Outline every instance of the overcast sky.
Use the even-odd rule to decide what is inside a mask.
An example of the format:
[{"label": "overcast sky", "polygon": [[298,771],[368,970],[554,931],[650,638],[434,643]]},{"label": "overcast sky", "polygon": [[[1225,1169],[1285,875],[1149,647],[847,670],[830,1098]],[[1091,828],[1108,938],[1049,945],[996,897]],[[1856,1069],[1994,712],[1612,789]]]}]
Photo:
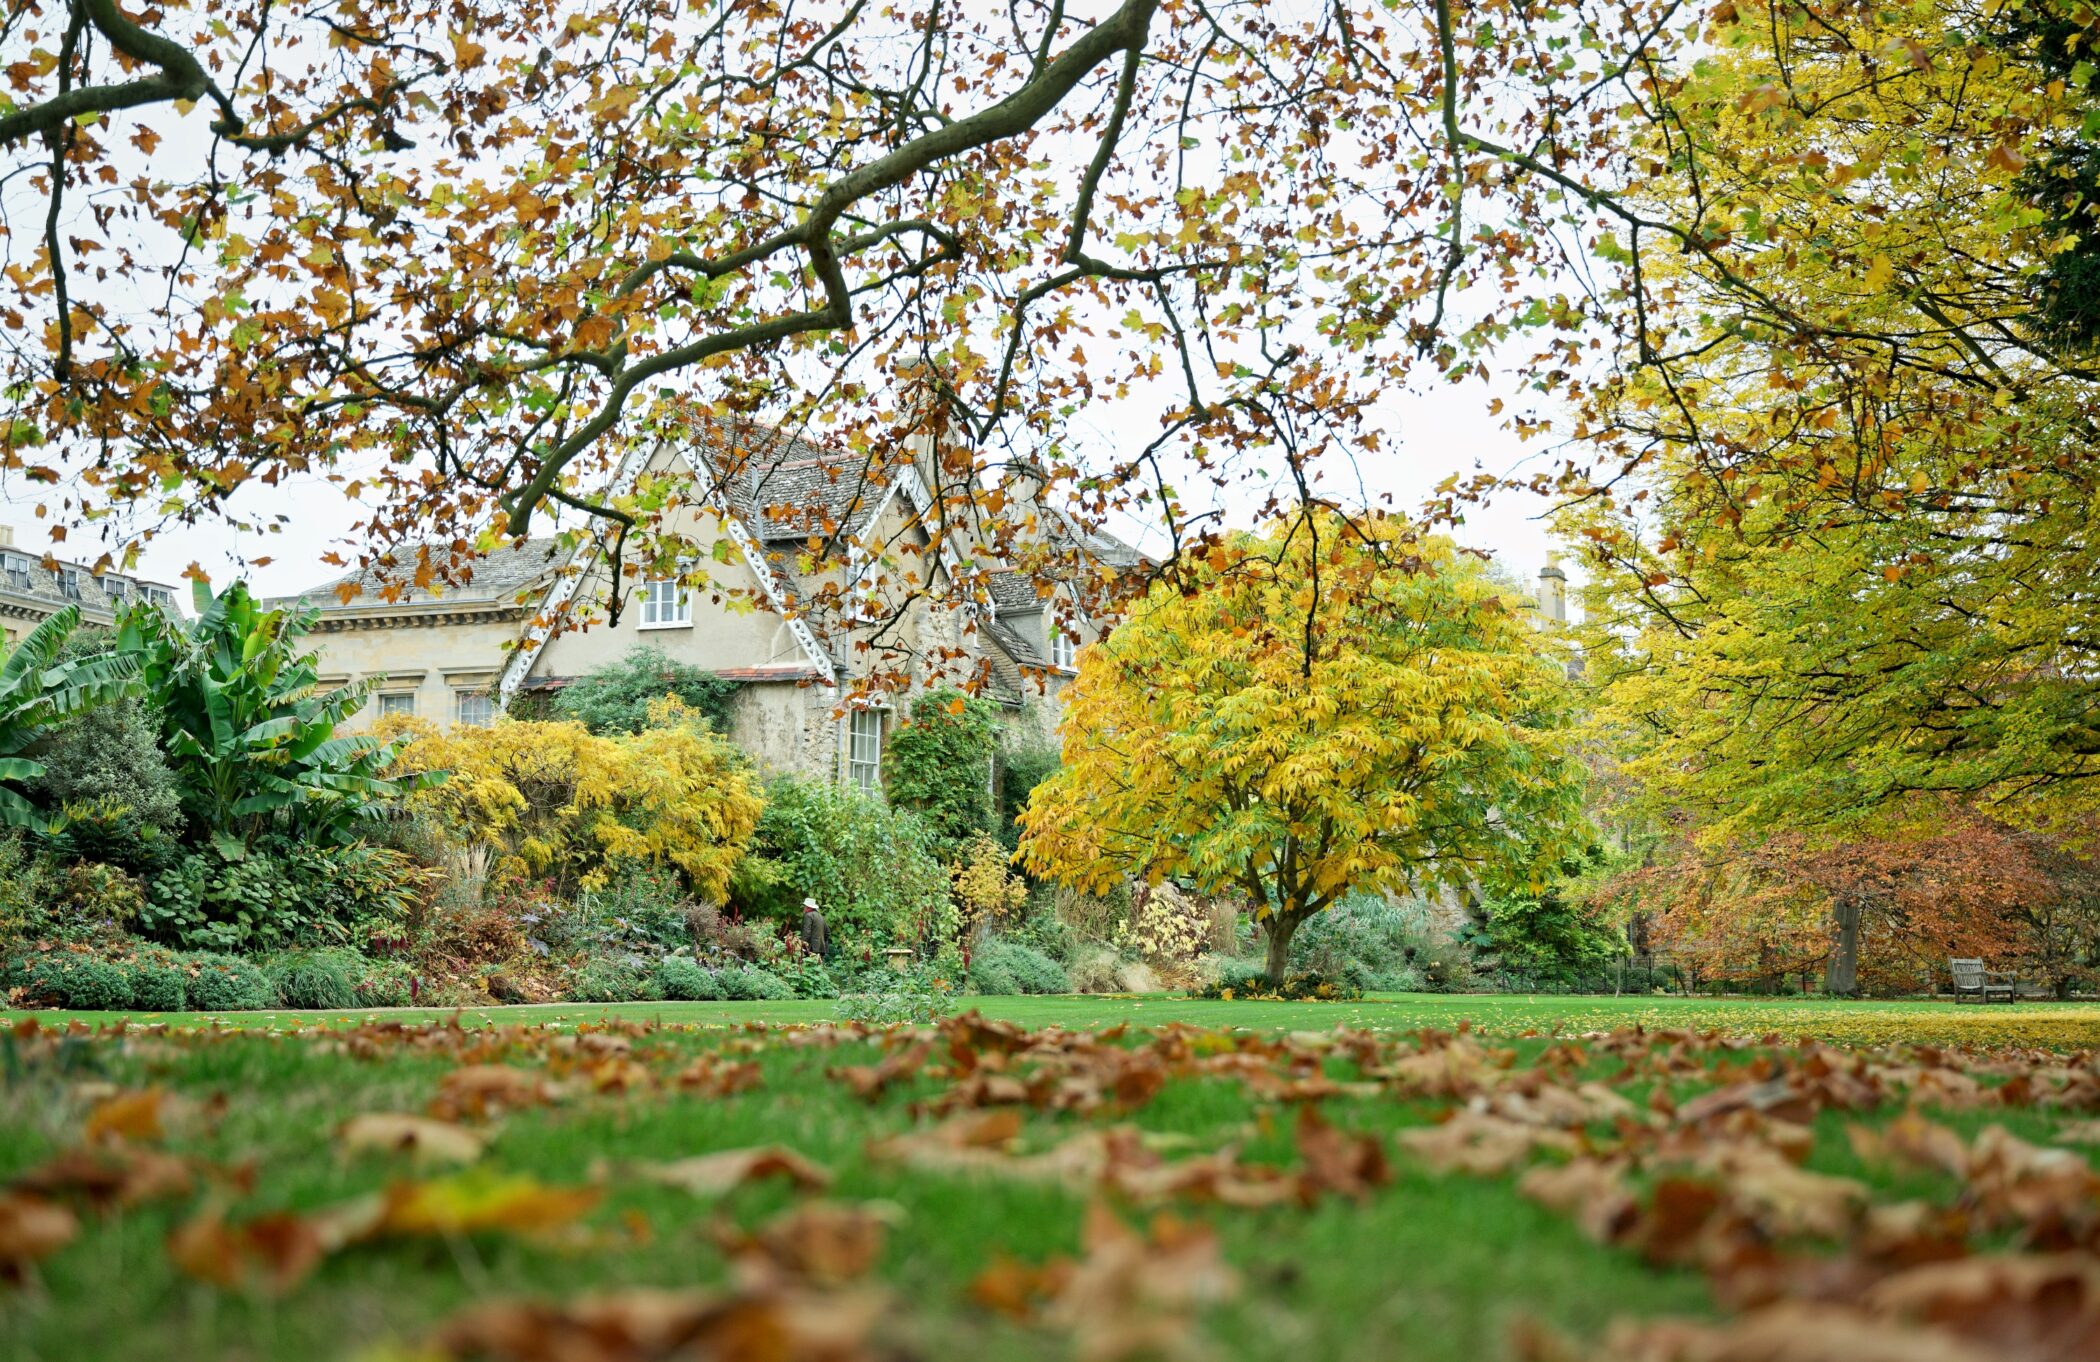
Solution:
[{"label": "overcast sky", "polygon": [[[235,505],[251,519],[283,517],[281,533],[237,533],[218,521],[165,529],[145,550],[139,570],[143,576],[176,583],[193,562],[220,584],[245,576],[262,595],[290,594],[324,582],[339,573],[322,559],[331,549],[352,560],[361,545],[353,533],[359,511],[335,485],[318,476],[292,478],[275,488],[253,484],[243,489]],[[1415,509],[1446,476],[1479,468],[1502,475],[1533,469],[1545,456],[1502,428],[1504,417],[1488,414],[1490,397],[1511,390],[1470,383],[1458,388],[1391,394],[1386,402],[1396,436],[1379,456],[1363,458],[1354,471],[1335,462],[1322,466],[1323,491],[1346,504],[1391,493],[1398,508]],[[1550,546],[1539,500],[1513,493],[1471,513],[1457,537],[1466,546],[1487,550],[1527,579],[1542,566]],[[53,489],[16,480],[0,484],[0,523],[12,525],[19,548],[91,563],[103,550],[99,527],[69,526],[64,544],[51,542],[51,521],[35,516],[38,502],[54,503]],[[1246,487],[1233,499],[1251,506],[1260,496]],[[1141,527],[1122,525],[1118,531],[1143,539]]]}]

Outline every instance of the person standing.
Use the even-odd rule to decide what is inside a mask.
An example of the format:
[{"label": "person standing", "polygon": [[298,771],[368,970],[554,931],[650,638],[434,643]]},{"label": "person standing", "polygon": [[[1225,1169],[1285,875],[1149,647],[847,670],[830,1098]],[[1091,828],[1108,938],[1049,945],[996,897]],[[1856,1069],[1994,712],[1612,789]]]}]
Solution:
[{"label": "person standing", "polygon": [[819,908],[817,901],[812,897],[804,898],[800,932],[805,949],[820,962],[828,957],[830,944],[827,923]]}]

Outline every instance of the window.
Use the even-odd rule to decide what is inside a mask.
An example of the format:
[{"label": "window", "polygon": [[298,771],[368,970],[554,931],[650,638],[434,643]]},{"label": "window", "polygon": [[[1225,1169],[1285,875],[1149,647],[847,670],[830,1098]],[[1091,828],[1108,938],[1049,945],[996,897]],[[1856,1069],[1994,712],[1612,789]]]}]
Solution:
[{"label": "window", "polygon": [[1051,659],[1053,666],[1067,671],[1076,668],[1076,640],[1062,627],[1054,623],[1051,626]]},{"label": "window", "polygon": [[70,568],[61,568],[58,575],[61,594],[70,600],[79,601],[81,596],[78,570]]},{"label": "window", "polygon": [[416,698],[413,692],[382,693],[378,698],[378,713],[381,718],[396,716],[413,716],[416,711]]},{"label": "window", "polygon": [[106,595],[113,601],[122,601],[129,598],[129,585],[124,579],[111,577],[104,579],[103,584]]},{"label": "window", "polygon": [[692,621],[690,596],[676,580],[653,580],[645,584],[640,625],[642,629],[674,627],[690,625]]},{"label": "window", "polygon": [[29,559],[8,554],[4,560],[4,569],[7,585],[13,590],[27,592],[30,587]]},{"label": "window", "polygon": [[455,720],[457,724],[478,727],[489,727],[494,724],[496,713],[494,698],[484,689],[465,690],[455,691]]},{"label": "window", "polygon": [[881,787],[880,763],[883,733],[883,712],[875,709],[855,709],[850,716],[848,764],[848,778],[852,787],[866,794],[879,794]]}]

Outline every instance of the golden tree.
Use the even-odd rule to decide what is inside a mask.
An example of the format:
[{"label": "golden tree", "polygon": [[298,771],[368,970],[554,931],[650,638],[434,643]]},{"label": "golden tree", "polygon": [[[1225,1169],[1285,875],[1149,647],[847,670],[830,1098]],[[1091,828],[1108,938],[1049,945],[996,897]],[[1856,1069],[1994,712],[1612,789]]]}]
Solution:
[{"label": "golden tree", "polygon": [[1562,852],[1582,825],[1582,771],[1568,733],[1572,692],[1557,644],[1471,561],[1441,541],[1410,542],[1388,520],[1309,510],[1259,537],[1241,537],[1180,566],[1179,580],[1157,585],[1103,643],[1085,652],[1061,722],[1064,766],[1031,795],[1020,853],[1034,873],[1100,892],[1124,877],[1189,877],[1207,892],[1244,891],[1266,929],[1269,978],[1281,983],[1296,928],[1352,890],[1422,891],[1484,877],[1525,882]]}]

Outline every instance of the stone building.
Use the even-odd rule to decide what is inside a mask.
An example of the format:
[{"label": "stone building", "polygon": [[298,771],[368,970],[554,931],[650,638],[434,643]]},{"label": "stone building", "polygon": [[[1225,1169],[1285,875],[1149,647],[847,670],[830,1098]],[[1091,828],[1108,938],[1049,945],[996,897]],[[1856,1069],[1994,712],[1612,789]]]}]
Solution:
[{"label": "stone building", "polygon": [[[690,542],[707,568],[708,587],[689,589],[675,580],[627,580],[619,619],[588,618],[581,604],[604,598],[612,569],[595,548],[571,555],[550,538],[529,540],[481,557],[464,587],[414,587],[412,552],[309,590],[294,600],[320,609],[316,641],[325,683],[377,679],[376,697],[357,721],[408,713],[443,722],[486,724],[519,693],[552,691],[645,645],[739,683],[729,737],[758,763],[773,770],[879,789],[883,747],[913,695],[940,680],[979,673],[1011,723],[1049,728],[1055,697],[1095,630],[1062,587],[998,563],[958,561],[951,536],[937,548],[926,448],[900,452],[892,467],[870,469],[868,460],[746,425],[732,432],[740,448],[763,447],[731,469],[720,445],[707,440],[657,448],[620,473],[623,483],[671,490],[664,524]],[[1133,548],[1047,513],[1047,535],[1068,536],[1089,559],[1115,569],[1136,569],[1144,561]],[[905,684],[870,691],[871,636],[876,631]],[[812,537],[872,547],[845,555],[809,553]]]},{"label": "stone building", "polygon": [[45,619],[70,605],[78,607],[83,624],[109,626],[117,612],[129,604],[144,599],[175,609],[176,591],[170,584],[112,572],[97,576],[91,568],[15,548],[14,528],[0,524],[0,633],[10,647]]}]

